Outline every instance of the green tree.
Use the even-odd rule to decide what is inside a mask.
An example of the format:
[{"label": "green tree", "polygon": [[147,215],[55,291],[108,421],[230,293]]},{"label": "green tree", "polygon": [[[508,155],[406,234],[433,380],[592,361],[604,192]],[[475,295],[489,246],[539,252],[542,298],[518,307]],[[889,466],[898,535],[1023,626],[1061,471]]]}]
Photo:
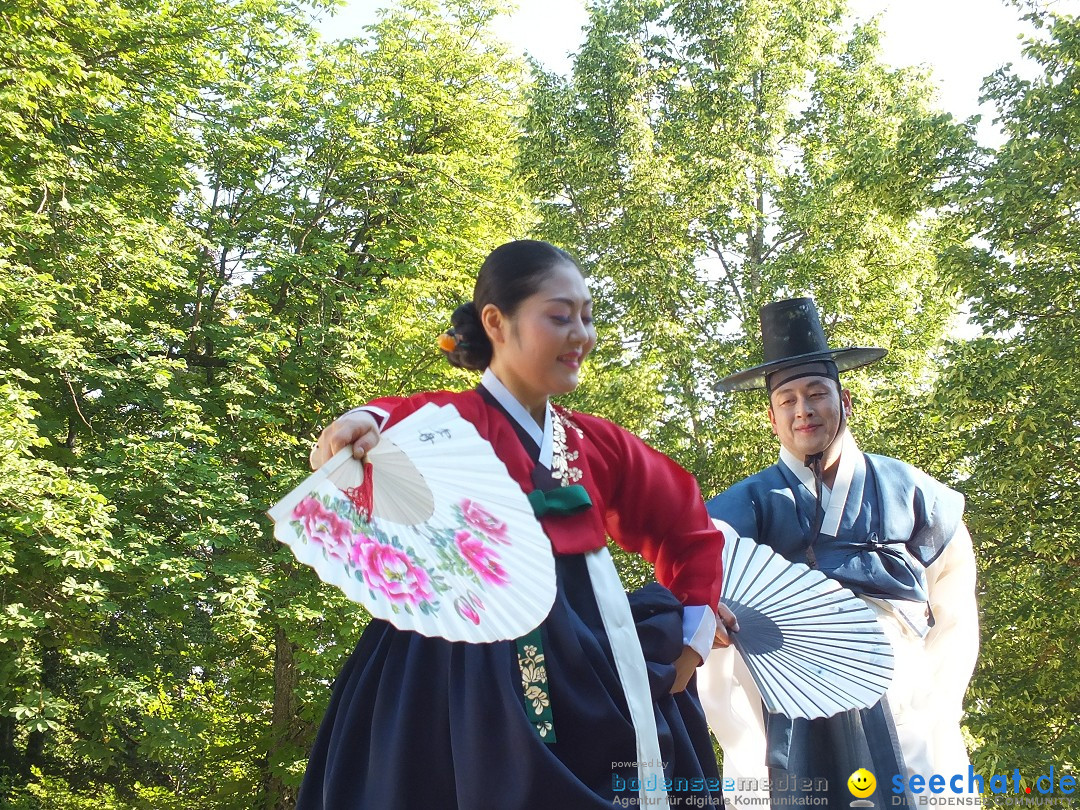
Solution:
[{"label": "green tree", "polygon": [[989,772],[1019,767],[1024,775],[1074,768],[1080,760],[1078,657],[1075,629],[1080,621],[1080,523],[1077,398],[1074,381],[1080,373],[1080,347],[1076,341],[1080,304],[1080,157],[1080,19],[1041,12],[1029,17],[1040,33],[1024,50],[1041,70],[1030,80],[1004,67],[984,84],[985,97],[995,104],[1006,141],[987,158],[968,200],[979,238],[977,251],[954,256],[949,269],[970,300],[971,319],[983,336],[953,346],[937,390],[937,408],[950,416],[950,427],[957,435],[954,460],[962,476],[980,563],[984,628],[980,667],[972,690],[971,727],[980,744],[979,760]]},{"label": "green tree", "polygon": [[86,1],[4,7],[11,45],[0,58],[0,200],[1,407],[13,426],[0,470],[2,597],[0,620],[0,759],[8,767],[0,786],[18,806],[288,807],[333,675],[366,619],[273,542],[262,511],[302,477],[308,439],[332,414],[371,395],[462,382],[435,359],[434,339],[466,288],[471,270],[492,245],[527,229],[529,208],[510,182],[520,69],[490,37],[491,2],[413,3],[383,17],[365,40],[323,46],[311,37],[305,8],[269,0],[162,6]]},{"label": "green tree", "polygon": [[[4,470],[3,674],[0,681],[2,759],[12,783],[25,783],[34,771],[50,774],[50,794],[58,803],[67,783],[87,787],[125,772],[119,788],[131,795],[153,779],[155,764],[129,735],[129,716],[146,712],[155,692],[147,668],[138,672],[114,642],[120,618],[143,612],[142,601],[128,602],[135,559],[127,545],[127,529],[94,474],[118,424],[138,419],[137,410],[163,407],[162,381],[178,363],[166,358],[167,324],[183,279],[173,246],[191,238],[173,210],[178,194],[191,186],[191,139],[176,130],[177,110],[196,103],[208,33],[222,18],[210,16],[204,5],[88,2],[9,3],[3,9],[6,45],[0,60],[0,176],[0,365],[13,426],[11,456]],[[141,402],[116,400],[107,392],[121,381],[140,392]],[[239,7],[224,17],[245,16]]]},{"label": "green tree", "polygon": [[[938,257],[964,238],[942,227],[937,212],[950,204],[952,188],[967,170],[972,145],[969,130],[935,109],[930,81],[918,71],[889,69],[879,61],[875,26],[848,27],[839,0],[711,0],[707,2],[609,0],[593,5],[588,33],[569,80],[541,72],[532,94],[522,161],[528,184],[541,205],[542,232],[581,256],[593,279],[602,331],[596,366],[578,399],[642,434],[697,473],[706,492],[714,492],[770,462],[776,451],[765,422],[763,398],[715,395],[711,385],[725,373],[756,362],[759,306],[784,295],[813,294],[834,343],[887,346],[890,358],[876,369],[873,385],[858,374],[848,379],[857,399],[857,430],[865,447],[910,457],[915,440],[941,435],[942,425],[921,406],[932,375],[931,358],[950,322],[956,297],[940,275]],[[915,460],[940,473],[940,453]]]},{"label": "green tree", "polygon": [[[375,396],[463,384],[465,379],[442,362],[434,344],[453,307],[469,295],[469,279],[489,248],[526,228],[528,207],[511,182],[519,68],[486,33],[495,7],[477,2],[444,8],[420,1],[383,16],[367,42],[344,42],[319,49],[305,74],[265,80],[243,105],[233,105],[214,125],[218,141],[208,160],[211,196],[193,199],[191,217],[203,223],[208,245],[198,275],[206,281],[192,339],[228,359],[230,372],[213,383],[219,409],[211,418],[222,441],[215,451],[243,479],[250,502],[262,511],[302,478],[307,448],[317,429],[346,408]],[[355,642],[367,617],[292,561],[291,554],[271,539],[264,520],[257,533],[236,538],[236,562],[248,586],[244,602],[263,641],[247,651],[273,650],[272,668],[261,681],[271,773],[266,796],[286,796],[298,780],[314,730],[329,697],[329,683]],[[296,88],[306,88],[298,113],[279,120]]]}]

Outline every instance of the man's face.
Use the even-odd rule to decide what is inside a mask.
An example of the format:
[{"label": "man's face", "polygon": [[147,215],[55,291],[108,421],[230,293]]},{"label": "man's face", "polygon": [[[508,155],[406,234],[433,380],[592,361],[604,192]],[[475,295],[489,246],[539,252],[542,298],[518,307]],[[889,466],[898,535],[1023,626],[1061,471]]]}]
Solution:
[{"label": "man's face", "polygon": [[[835,381],[825,376],[802,376],[782,384],[771,392],[768,414],[773,430],[783,447],[800,459],[824,451],[837,435],[842,414],[850,414],[851,403],[850,394],[846,389],[840,391]],[[783,371],[785,377],[797,376],[798,368]]]}]

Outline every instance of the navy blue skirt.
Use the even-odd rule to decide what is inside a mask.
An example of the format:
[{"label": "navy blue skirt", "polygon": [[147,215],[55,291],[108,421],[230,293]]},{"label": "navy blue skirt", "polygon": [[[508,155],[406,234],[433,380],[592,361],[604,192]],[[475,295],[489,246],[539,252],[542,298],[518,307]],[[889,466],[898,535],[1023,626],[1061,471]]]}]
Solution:
[{"label": "navy blue skirt", "polygon": [[[525,711],[515,642],[472,644],[429,638],[372,620],[336,681],[331,702],[315,742],[297,805],[300,810],[463,810],[547,808],[610,808],[617,799],[637,800],[638,790],[629,788],[637,778],[635,733],[582,555],[556,556],[557,593],[553,609],[541,628],[557,743],[544,743]],[[684,693],[668,694],[675,675],[673,663],[682,650],[681,606],[670,592],[655,583],[630,596],[648,666],[665,775],[671,784],[668,794],[694,806],[722,806],[717,768],[706,722],[696,695],[696,677]]]}]

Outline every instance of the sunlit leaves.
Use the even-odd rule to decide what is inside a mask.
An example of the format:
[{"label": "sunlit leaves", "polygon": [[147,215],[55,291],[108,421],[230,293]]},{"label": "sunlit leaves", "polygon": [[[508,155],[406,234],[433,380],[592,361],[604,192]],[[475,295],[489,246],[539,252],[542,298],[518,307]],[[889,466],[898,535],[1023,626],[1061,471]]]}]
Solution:
[{"label": "sunlit leaves", "polygon": [[1080,264],[1080,190],[1076,150],[1080,135],[1078,108],[1080,26],[1076,19],[1046,15],[1033,18],[1042,33],[1027,49],[1042,70],[1029,80],[1003,69],[986,81],[985,94],[997,107],[1007,138],[974,180],[968,210],[979,236],[979,251],[951,256],[949,270],[970,299],[971,318],[986,336],[952,347],[937,395],[937,406],[947,414],[958,441],[954,451],[967,475],[963,482],[980,559],[983,585],[984,643],[980,669],[973,688],[973,728],[984,741],[981,755],[992,761],[1028,764],[1032,770],[1051,764],[1074,765],[1080,758],[1076,672],[1079,666],[1075,630],[1080,620],[1080,538],[1077,449],[1080,439],[1075,381],[1080,373],[1078,268]]},{"label": "sunlit leaves", "polygon": [[272,538],[263,511],[301,477],[311,433],[342,409],[373,395],[463,382],[437,360],[433,342],[452,308],[467,295],[471,272],[491,246],[524,232],[529,219],[522,195],[511,181],[521,71],[486,31],[495,8],[484,2],[410,4],[382,17],[366,42],[320,43],[311,35],[306,7],[272,0],[154,4],[131,0],[58,0],[5,7],[8,38],[0,66],[0,355],[4,456],[0,461],[0,568],[11,581],[0,594],[0,705],[22,707],[0,718],[0,758],[24,799],[50,789],[56,807],[109,782],[103,803],[220,807],[288,806],[332,677],[367,617],[299,568]]}]

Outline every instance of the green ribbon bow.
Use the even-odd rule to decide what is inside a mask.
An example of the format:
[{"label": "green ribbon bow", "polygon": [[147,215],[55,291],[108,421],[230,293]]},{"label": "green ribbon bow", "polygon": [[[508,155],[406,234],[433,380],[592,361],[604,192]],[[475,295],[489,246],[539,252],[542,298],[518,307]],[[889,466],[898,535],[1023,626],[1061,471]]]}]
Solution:
[{"label": "green ribbon bow", "polygon": [[570,515],[591,507],[592,503],[590,496],[584,487],[579,484],[556,488],[548,491],[534,490],[527,496],[537,518],[550,514],[559,515]]}]

